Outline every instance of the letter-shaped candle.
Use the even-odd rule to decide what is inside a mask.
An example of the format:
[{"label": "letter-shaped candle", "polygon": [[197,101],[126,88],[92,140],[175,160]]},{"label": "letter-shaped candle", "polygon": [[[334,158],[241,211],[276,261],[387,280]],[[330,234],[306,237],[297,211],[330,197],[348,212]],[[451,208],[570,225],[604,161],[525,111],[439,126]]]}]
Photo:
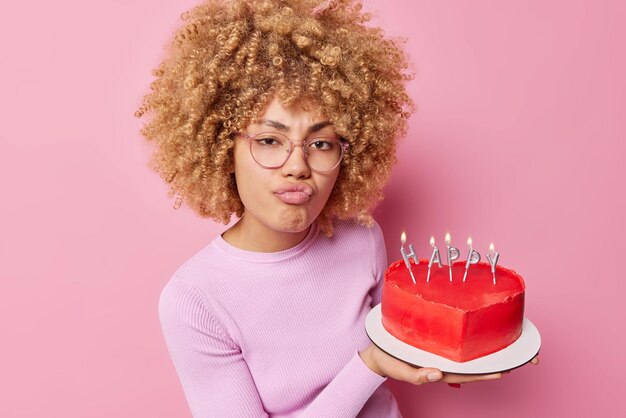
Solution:
[{"label": "letter-shaped candle", "polygon": [[439,267],[442,267],[439,251],[437,247],[435,245],[435,241],[434,236],[431,236],[430,243],[430,244],[433,248],[433,252],[429,261],[428,268],[427,278],[427,282],[429,282],[432,264],[435,262],[437,263]]},{"label": "letter-shaped candle", "polygon": [[406,242],[406,235],[404,230],[401,235],[401,243],[402,241],[401,249],[401,253],[404,260],[406,266],[410,273],[413,283],[416,284],[415,276],[413,275],[410,260],[412,257],[415,263],[415,264],[419,264],[419,260],[416,255],[416,253],[412,245],[413,244],[409,244],[410,253],[406,254],[404,247],[404,245]]},{"label": "letter-shaped candle", "polygon": [[495,252],[495,248],[493,243],[491,243],[489,247],[489,254],[487,254],[487,257],[491,266],[491,270],[493,277],[493,283],[495,286],[496,282],[496,274],[495,276],[496,269],[496,265],[498,261],[499,255],[499,253]]},{"label": "letter-shaped candle", "polygon": [[452,265],[453,261],[459,258],[460,254],[459,250],[456,248],[451,246],[451,238],[449,233],[446,233],[445,240],[447,248],[447,254],[449,269],[449,273],[450,281],[452,281]]},{"label": "letter-shaped candle", "polygon": [[469,246],[469,251],[466,264],[465,267],[465,271],[463,279],[463,283],[464,281],[465,283],[468,272],[468,270],[471,264],[476,264],[480,261],[481,257],[479,253],[472,248],[472,241],[471,237],[469,237],[467,242],[468,248]]}]

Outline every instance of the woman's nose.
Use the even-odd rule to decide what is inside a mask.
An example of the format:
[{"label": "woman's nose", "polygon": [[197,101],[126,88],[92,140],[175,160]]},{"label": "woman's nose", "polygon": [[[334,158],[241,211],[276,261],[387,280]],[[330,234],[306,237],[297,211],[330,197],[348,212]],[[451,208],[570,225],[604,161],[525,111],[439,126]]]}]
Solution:
[{"label": "woman's nose", "polygon": [[288,176],[292,176],[296,178],[307,178],[310,176],[311,172],[310,168],[308,164],[303,146],[301,145],[294,144],[290,154],[286,162],[282,167],[282,171],[283,175]]}]

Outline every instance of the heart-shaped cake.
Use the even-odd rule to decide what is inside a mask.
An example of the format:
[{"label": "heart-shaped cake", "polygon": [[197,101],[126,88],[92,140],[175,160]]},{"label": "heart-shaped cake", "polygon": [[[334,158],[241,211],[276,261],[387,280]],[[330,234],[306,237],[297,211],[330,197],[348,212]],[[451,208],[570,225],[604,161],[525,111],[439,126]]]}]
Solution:
[{"label": "heart-shaped cake", "polygon": [[453,278],[450,282],[449,267],[433,265],[427,282],[428,260],[421,259],[419,264],[411,263],[415,284],[403,260],[396,261],[386,269],[382,293],[382,324],[389,333],[407,344],[457,362],[466,362],[499,351],[516,341],[521,334],[524,310],[525,282],[515,271],[496,266],[496,283],[494,284],[490,264],[481,262],[470,266],[465,283],[463,279],[465,271],[465,262],[452,263]]}]

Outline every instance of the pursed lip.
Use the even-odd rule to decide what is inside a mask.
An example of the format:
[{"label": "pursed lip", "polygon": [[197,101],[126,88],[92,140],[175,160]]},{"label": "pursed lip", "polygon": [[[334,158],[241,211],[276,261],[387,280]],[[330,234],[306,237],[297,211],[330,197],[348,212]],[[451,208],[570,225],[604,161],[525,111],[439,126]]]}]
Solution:
[{"label": "pursed lip", "polygon": [[302,192],[310,196],[313,194],[313,189],[306,184],[302,183],[288,183],[282,185],[275,190],[274,191],[275,194],[289,193],[298,192]]},{"label": "pursed lip", "polygon": [[289,183],[279,186],[274,192],[275,196],[282,201],[287,204],[294,205],[300,205],[305,204],[310,201],[313,190],[311,187],[303,183]]}]

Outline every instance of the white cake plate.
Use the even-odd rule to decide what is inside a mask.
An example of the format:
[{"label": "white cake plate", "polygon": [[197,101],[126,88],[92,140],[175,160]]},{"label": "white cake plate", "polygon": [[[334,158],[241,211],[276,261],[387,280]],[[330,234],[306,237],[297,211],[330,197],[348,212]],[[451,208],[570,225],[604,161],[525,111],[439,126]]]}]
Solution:
[{"label": "white cake plate", "polygon": [[541,344],[541,337],[536,327],[525,317],[523,321],[521,336],[512,344],[499,351],[470,361],[459,363],[429,352],[414,347],[396,338],[385,329],[382,323],[381,305],[380,303],[368,313],[366,320],[366,331],[371,341],[382,350],[396,358],[412,365],[420,367],[431,367],[439,369],[443,372],[461,374],[485,374],[502,372],[522,366],[531,360],[538,354]]}]

